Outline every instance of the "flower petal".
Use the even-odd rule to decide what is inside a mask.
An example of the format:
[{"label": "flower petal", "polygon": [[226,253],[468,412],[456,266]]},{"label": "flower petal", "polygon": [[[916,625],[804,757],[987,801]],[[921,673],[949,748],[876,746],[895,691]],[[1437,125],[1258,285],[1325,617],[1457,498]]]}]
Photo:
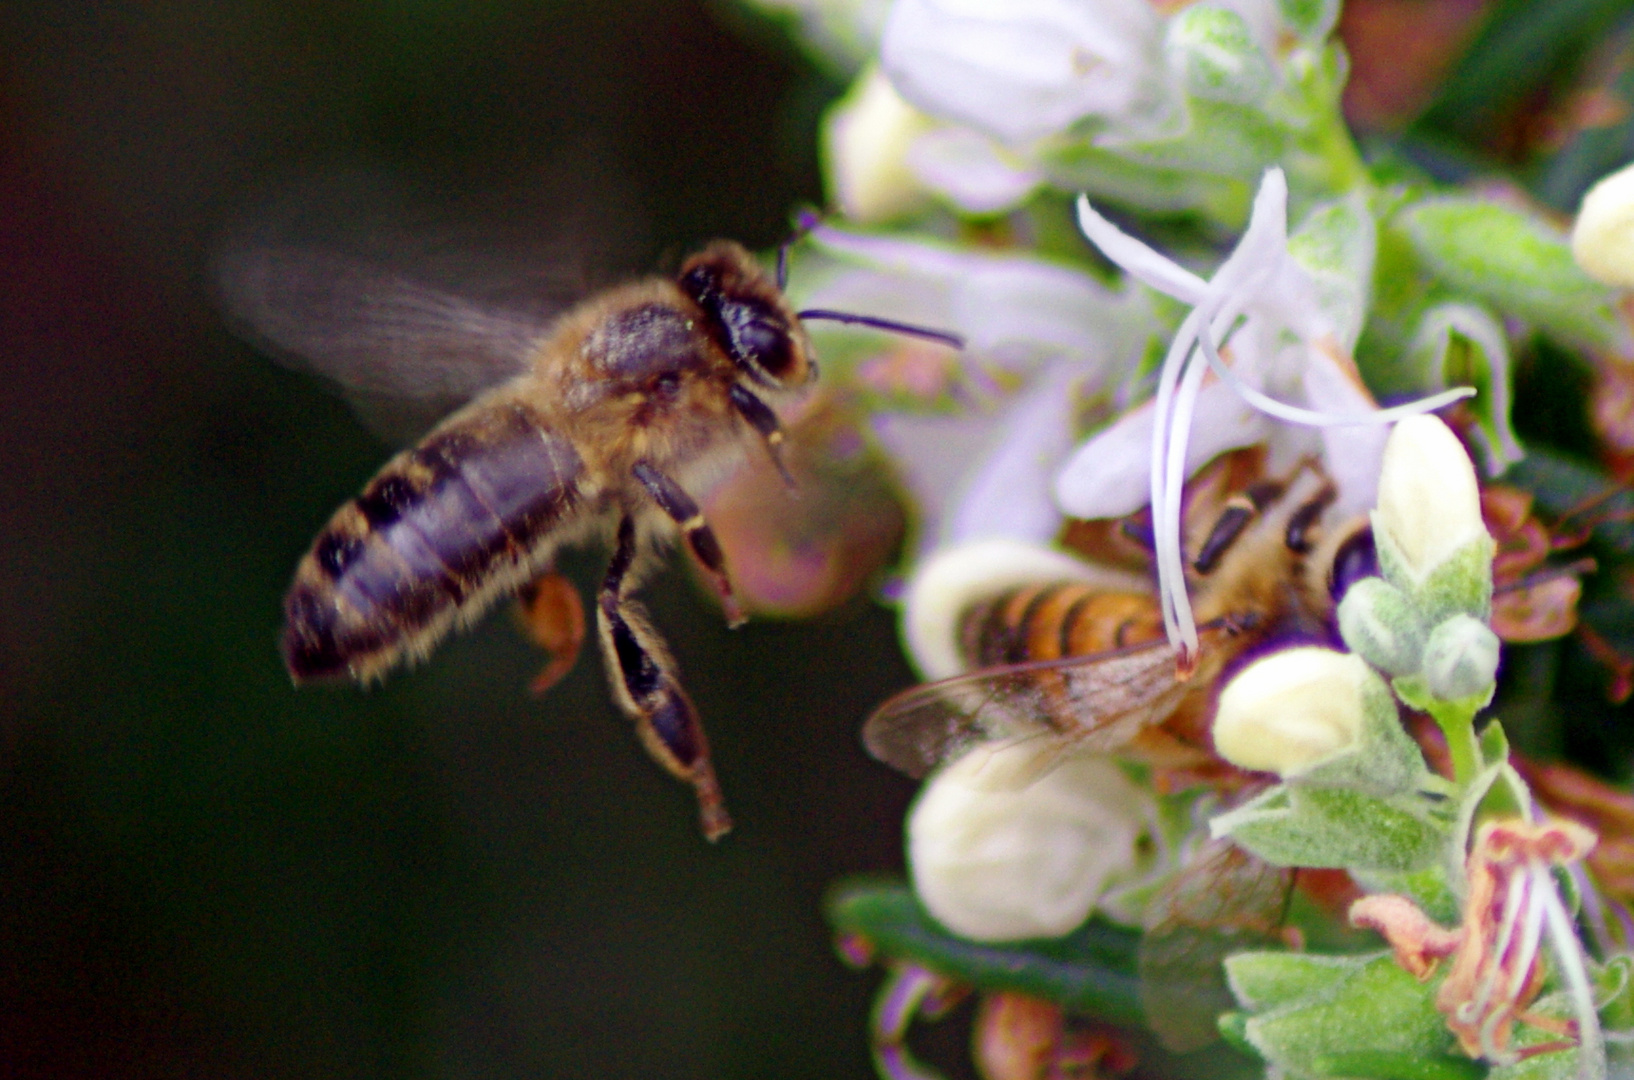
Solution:
[{"label": "flower petal", "polygon": [[[1122,517],[1139,509],[1150,502],[1150,468],[1154,406],[1148,402],[1128,412],[1111,426],[1078,447],[1055,477],[1055,496],[1062,509],[1071,516],[1089,519]],[[1230,387],[1212,379],[1203,386],[1194,412],[1195,426],[1188,446],[1186,468],[1188,476],[1221,452],[1266,440],[1273,428],[1264,416],[1246,404]]]},{"label": "flower petal", "polygon": [[1156,290],[1188,303],[1198,303],[1203,295],[1208,283],[1136,238],[1130,236],[1095,211],[1086,196],[1080,195],[1077,206],[1079,224],[1086,237],[1099,248],[1106,257],[1132,276]]}]

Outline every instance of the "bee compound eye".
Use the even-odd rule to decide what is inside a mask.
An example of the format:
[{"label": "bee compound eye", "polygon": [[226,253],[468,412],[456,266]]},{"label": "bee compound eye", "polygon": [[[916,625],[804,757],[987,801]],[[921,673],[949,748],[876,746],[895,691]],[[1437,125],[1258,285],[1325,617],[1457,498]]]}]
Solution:
[{"label": "bee compound eye", "polygon": [[760,304],[746,301],[723,303],[721,314],[722,322],[726,328],[734,357],[759,369],[772,379],[782,379],[794,364],[794,354],[788,329],[777,316]]},{"label": "bee compound eye", "polygon": [[1370,526],[1362,526],[1354,531],[1336,549],[1333,562],[1328,575],[1329,595],[1336,604],[1355,583],[1367,577],[1378,576],[1380,572],[1374,537]]}]

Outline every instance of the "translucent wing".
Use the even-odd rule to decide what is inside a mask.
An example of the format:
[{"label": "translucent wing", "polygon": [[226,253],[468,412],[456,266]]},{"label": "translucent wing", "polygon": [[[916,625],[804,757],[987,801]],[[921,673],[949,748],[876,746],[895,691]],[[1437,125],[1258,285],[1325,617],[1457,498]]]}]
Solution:
[{"label": "translucent wing", "polygon": [[1056,737],[1085,750],[1116,750],[1142,729],[1167,717],[1196,683],[1196,677],[1177,678],[1177,651],[1164,640],[1118,650],[986,669],[910,689],[888,700],[865,721],[862,738],[871,755],[915,779],[979,741],[1030,736]]},{"label": "translucent wing", "polygon": [[1141,998],[1148,1025],[1169,1049],[1180,1052],[1201,1048],[1219,1038],[1218,1017],[1236,1006],[1224,976],[1223,961],[1228,955],[1245,949],[1279,944],[1294,883],[1294,871],[1275,867],[1224,840],[1211,841],[1153,900],[1145,914],[1145,931],[1137,956]]},{"label": "translucent wing", "polygon": [[561,192],[551,215],[530,208],[448,206],[377,175],[339,175],[296,185],[245,215],[220,243],[213,266],[217,298],[235,331],[289,365],[331,379],[376,429],[392,438],[419,434],[429,423],[482,390],[520,374],[554,317],[589,291],[627,242],[604,223],[608,209],[576,190]]},{"label": "translucent wing", "polygon": [[482,389],[521,372],[530,349],[541,335],[549,320],[492,308],[451,294],[390,267],[369,262],[360,256],[286,243],[229,251],[217,261],[217,278],[223,302],[237,331],[287,362],[328,376],[361,399],[404,398],[444,407],[464,401]]}]

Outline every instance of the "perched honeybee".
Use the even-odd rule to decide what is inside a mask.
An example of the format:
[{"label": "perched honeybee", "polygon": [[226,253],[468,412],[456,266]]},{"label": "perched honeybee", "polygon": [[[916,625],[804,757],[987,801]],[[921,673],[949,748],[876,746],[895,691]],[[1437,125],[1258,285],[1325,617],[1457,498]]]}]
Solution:
[{"label": "perched honeybee", "polygon": [[[915,778],[983,741],[1033,739],[1042,743],[1024,768],[989,773],[995,786],[1026,784],[1069,752],[1120,754],[1144,759],[1167,786],[1206,784],[1226,803],[1253,791],[1260,782],[1211,754],[1205,728],[1220,678],[1262,645],[1332,640],[1335,601],[1352,582],[1375,571],[1371,532],[1361,525],[1323,529],[1322,517],[1337,495],[1333,484],[1308,461],[1280,480],[1262,480],[1262,452],[1241,451],[1216,461],[1188,491],[1187,577],[1200,622],[1201,649],[1190,667],[1167,641],[1145,557],[1150,551],[1150,531],[1143,519],[1074,525],[1065,536],[1076,555],[1003,540],[953,550],[921,571],[910,585],[910,638],[927,667],[965,671],[904,692],[882,705],[865,723],[864,740],[872,755]],[[1294,875],[1216,840],[1192,852],[1145,909],[1138,961],[1139,987],[1148,1025],[1172,1051],[1194,1050],[1218,1038],[1217,1017],[1233,1003],[1219,962],[1233,951],[1281,941]]]},{"label": "perched honeybee", "polygon": [[312,250],[252,245],[223,258],[219,273],[225,304],[248,333],[365,393],[404,378],[382,375],[398,354],[417,367],[410,375],[434,381],[475,354],[506,376],[387,463],[356,497],[336,512],[299,565],[285,604],[284,660],[296,683],[344,676],[364,683],[426,656],[451,629],[470,625],[498,599],[524,590],[534,638],[559,649],[545,682],[571,665],[584,625],[576,593],[551,572],[561,546],[611,533],[615,550],[595,604],[600,644],[615,698],[658,763],[696,789],[704,835],[713,841],[731,828],[701,725],[663,642],[631,597],[638,561],[672,527],[713,582],[732,625],[742,621],[719,544],[691,494],[718,480],[757,438],[780,464],[780,420],[764,398],[791,394],[812,381],[818,369],[801,319],[832,318],[958,343],[954,336],[845,312],[794,311],[782,293],[782,261],[775,280],[738,244],[718,241],[686,260],[673,280],[655,277],[606,290],[546,324],[513,318],[396,275],[368,270]]},{"label": "perched honeybee", "polygon": [[1110,528],[1081,527],[1068,536],[1101,558],[1097,563],[1007,543],[955,551],[915,576],[911,606],[929,626],[908,629],[943,666],[965,672],[905,691],[883,704],[864,724],[864,743],[876,758],[915,778],[979,741],[1026,736],[1055,740],[1062,750],[1117,751],[1163,727],[1195,742],[1221,671],[1266,641],[1331,640],[1335,600],[1353,580],[1371,571],[1371,534],[1364,528],[1323,531],[1320,518],[1336,497],[1332,483],[1307,462],[1285,479],[1242,482],[1262,468],[1257,450],[1224,456],[1192,486],[1187,509],[1188,535],[1188,579],[1200,625],[1202,650],[1190,666],[1166,640],[1152,578],[1138,568],[1143,525],[1133,518]]}]

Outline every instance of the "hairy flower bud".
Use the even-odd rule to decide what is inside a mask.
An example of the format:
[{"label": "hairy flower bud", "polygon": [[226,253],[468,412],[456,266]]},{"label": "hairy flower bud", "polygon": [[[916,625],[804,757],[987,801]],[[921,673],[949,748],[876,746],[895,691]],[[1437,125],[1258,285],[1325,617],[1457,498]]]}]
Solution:
[{"label": "hairy flower bud", "polygon": [[1078,754],[1057,763],[1043,757],[1036,741],[980,745],[933,776],[919,795],[907,822],[908,856],[915,890],[927,910],[949,930],[977,941],[999,941],[1062,936],[1082,924],[1105,889],[1137,866],[1138,843],[1155,811],[1150,794],[1130,781],[1112,761],[1100,755]]},{"label": "hairy flower bud", "polygon": [[1589,275],[1602,283],[1624,288],[1634,288],[1634,164],[1602,178],[1584,195],[1571,236],[1572,253],[1579,266]]},{"label": "hairy flower bud", "polygon": [[932,126],[932,121],[901,98],[877,67],[868,69],[826,117],[824,148],[831,191],[846,217],[861,224],[889,219],[909,209],[926,194],[907,163],[907,153],[914,139]]},{"label": "hairy flower bud", "polygon": [[1486,623],[1461,613],[1447,619],[1430,631],[1423,655],[1424,675],[1429,691],[1441,700],[1456,701],[1491,692],[1497,671],[1500,651],[1499,639]]},{"label": "hairy flower bud", "polygon": [[1397,422],[1386,445],[1378,488],[1378,503],[1372,519],[1387,576],[1392,566],[1399,567],[1409,580],[1398,584],[1420,584],[1450,558],[1478,540],[1490,541],[1481,516],[1479,489],[1473,465],[1459,440],[1440,418],[1422,414]]},{"label": "hairy flower bud", "polygon": [[1275,772],[1283,776],[1299,773],[1356,745],[1362,739],[1367,719],[1367,682],[1379,680],[1359,656],[1319,647],[1297,647],[1268,655],[1239,672],[1221,693],[1213,725],[1214,747],[1222,757],[1244,769]]},{"label": "hairy flower bud", "polygon": [[1338,607],[1338,618],[1341,635],[1346,645],[1374,666],[1391,675],[1408,675],[1419,671],[1425,640],[1425,631],[1409,600],[1401,591],[1379,577],[1367,577],[1358,581],[1347,590]]}]

